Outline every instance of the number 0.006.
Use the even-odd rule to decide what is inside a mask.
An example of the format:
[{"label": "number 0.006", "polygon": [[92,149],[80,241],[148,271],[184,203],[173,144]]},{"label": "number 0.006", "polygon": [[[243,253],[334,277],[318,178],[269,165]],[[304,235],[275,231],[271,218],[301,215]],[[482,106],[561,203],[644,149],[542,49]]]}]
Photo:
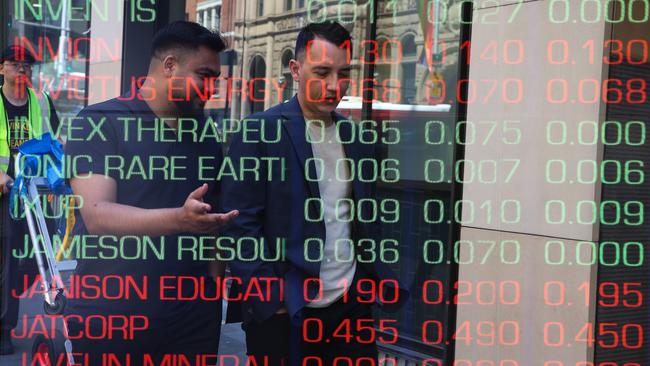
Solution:
[{"label": "number 0.006", "polygon": [[[335,178],[337,182],[351,182],[356,179],[365,183],[372,183],[380,181],[386,183],[394,183],[400,180],[399,160],[390,158],[384,159],[379,162],[375,159],[371,158],[364,158],[356,160],[349,158],[336,159]],[[325,164],[323,159],[319,158],[309,158],[305,160],[305,179],[310,182],[317,182],[325,179]],[[310,167],[313,164],[316,176],[312,176]],[[347,178],[345,173],[349,168],[349,175]]]},{"label": "number 0.006", "polygon": [[567,165],[565,160],[554,159],[547,161],[545,172],[546,182],[553,184],[578,183],[581,184],[593,184],[597,182],[604,184],[618,184],[623,183],[633,185],[639,185],[644,183],[644,162],[640,160],[631,160],[622,162],[618,160],[603,160],[600,164],[594,160],[578,160],[575,172],[571,172],[571,177],[567,180]]}]

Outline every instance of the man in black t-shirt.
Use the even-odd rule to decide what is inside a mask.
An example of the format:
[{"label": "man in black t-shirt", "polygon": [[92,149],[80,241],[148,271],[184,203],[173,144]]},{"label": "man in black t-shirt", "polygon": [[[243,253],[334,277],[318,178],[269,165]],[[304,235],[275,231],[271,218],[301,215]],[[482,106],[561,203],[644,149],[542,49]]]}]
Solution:
[{"label": "man in black t-shirt", "polygon": [[4,83],[0,88],[0,211],[2,221],[1,240],[2,275],[0,277],[2,284],[0,319],[1,332],[0,337],[0,355],[13,353],[10,331],[17,326],[19,304],[19,300],[10,295],[12,289],[20,291],[23,275],[27,274],[32,280],[37,272],[35,261],[31,259],[26,260],[21,267],[18,260],[12,253],[12,249],[23,248],[26,235],[28,235],[26,220],[11,220],[9,213],[9,204],[7,184],[15,179],[14,159],[18,151],[18,147],[28,140],[50,130],[58,131],[59,121],[51,99],[44,93],[40,93],[28,87],[32,72],[32,66],[35,60],[29,51],[20,46],[10,46],[5,49],[0,57],[0,74],[4,79]]},{"label": "man in black t-shirt", "polygon": [[83,248],[75,275],[78,292],[70,298],[66,310],[73,350],[89,356],[89,364],[102,364],[102,359],[112,353],[123,365],[129,358],[132,365],[173,363],[185,359],[194,364],[196,357],[202,357],[201,364],[216,364],[221,320],[221,282],[215,281],[215,257],[207,247],[214,247],[217,230],[238,214],[236,210],[225,214],[215,213],[217,190],[215,175],[223,159],[219,140],[213,123],[202,118],[205,99],[196,94],[219,75],[219,54],[226,46],[218,35],[195,23],[181,21],[169,24],[154,36],[148,76],[140,88],[120,97],[85,108],[70,124],[66,152],[75,163],[70,184],[74,193],[83,197],[83,205],[80,210],[83,224],[79,231]]}]

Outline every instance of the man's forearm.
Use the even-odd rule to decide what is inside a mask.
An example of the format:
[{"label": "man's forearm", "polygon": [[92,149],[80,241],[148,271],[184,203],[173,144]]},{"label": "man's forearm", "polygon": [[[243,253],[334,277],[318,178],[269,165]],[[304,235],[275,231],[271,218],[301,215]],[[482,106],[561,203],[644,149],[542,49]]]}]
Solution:
[{"label": "man's forearm", "polygon": [[86,226],[90,234],[99,235],[107,234],[116,235],[138,235],[157,236],[168,235],[180,232],[181,230],[178,217],[180,208],[145,209],[114,203],[106,202],[96,203],[91,216],[86,222]]}]

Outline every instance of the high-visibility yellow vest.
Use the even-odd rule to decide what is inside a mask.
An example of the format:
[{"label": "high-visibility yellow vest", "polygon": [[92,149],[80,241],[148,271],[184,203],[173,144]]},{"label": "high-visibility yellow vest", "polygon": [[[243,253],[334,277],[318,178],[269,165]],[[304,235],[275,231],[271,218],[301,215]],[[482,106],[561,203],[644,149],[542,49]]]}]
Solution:
[{"label": "high-visibility yellow vest", "polygon": [[[45,123],[45,118],[51,119],[51,112],[48,99],[44,91],[41,98],[38,98],[34,90],[28,87],[28,110],[29,138],[40,137],[43,133],[48,132],[48,124]],[[10,160],[9,125],[8,116],[4,104],[3,98],[0,96],[0,170],[6,174]]]}]

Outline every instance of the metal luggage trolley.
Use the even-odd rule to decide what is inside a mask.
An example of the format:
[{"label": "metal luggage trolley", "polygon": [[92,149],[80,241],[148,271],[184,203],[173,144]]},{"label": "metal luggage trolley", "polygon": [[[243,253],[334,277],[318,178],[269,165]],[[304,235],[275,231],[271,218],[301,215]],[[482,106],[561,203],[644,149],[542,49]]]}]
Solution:
[{"label": "metal luggage trolley", "polygon": [[[11,207],[20,204],[25,214],[41,280],[41,285],[44,295],[44,313],[54,317],[55,331],[53,338],[40,334],[33,340],[32,351],[32,364],[37,360],[43,365],[57,365],[64,356],[68,365],[75,364],[72,352],[72,346],[68,336],[68,328],[63,316],[67,300],[64,292],[66,280],[76,267],[77,260],[64,260],[63,255],[69,244],[69,239],[74,222],[74,202],[72,196],[53,192],[51,183],[46,174],[32,174],[30,164],[41,158],[39,165],[45,161],[58,163],[59,174],[62,170],[62,151],[60,143],[48,136],[25,142],[19,149],[19,153],[15,160],[15,170],[17,177],[11,189],[11,200],[19,198],[20,202],[11,203]],[[41,203],[43,194],[47,194],[48,200],[54,211],[60,209],[66,225],[56,225],[64,228],[65,234],[61,246],[55,255]],[[49,151],[43,151],[43,145],[50,143],[53,149],[58,149],[59,154],[53,154]],[[30,149],[39,143],[40,149]],[[42,158],[50,153],[50,159]],[[69,192],[68,187],[62,187]]]}]

